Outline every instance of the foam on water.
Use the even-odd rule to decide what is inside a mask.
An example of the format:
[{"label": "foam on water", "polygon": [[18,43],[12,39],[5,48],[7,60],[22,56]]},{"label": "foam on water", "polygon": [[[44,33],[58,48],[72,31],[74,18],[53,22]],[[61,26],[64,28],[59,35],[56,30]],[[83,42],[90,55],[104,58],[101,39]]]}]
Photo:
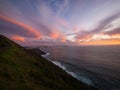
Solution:
[{"label": "foam on water", "polygon": [[88,78],[83,76],[79,76],[73,72],[67,70],[66,67],[59,62],[57,61],[51,61],[52,63],[58,66],[68,73],[70,75],[78,80],[79,80],[88,85],[93,85],[92,81]]},{"label": "foam on water", "polygon": [[45,53],[47,54],[41,55],[42,57],[46,57],[50,55],[50,53]]}]

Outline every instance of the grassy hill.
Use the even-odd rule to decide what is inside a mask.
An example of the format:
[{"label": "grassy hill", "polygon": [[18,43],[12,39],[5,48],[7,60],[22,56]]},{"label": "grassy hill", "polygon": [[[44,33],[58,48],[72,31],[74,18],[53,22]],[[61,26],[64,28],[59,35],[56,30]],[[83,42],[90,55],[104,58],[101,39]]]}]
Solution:
[{"label": "grassy hill", "polygon": [[40,54],[38,54],[38,50],[36,53],[36,50],[27,50],[17,44],[5,37],[1,35],[0,36],[0,90],[97,90],[90,86],[87,86],[79,81],[78,81],[69,75],[64,71],[50,62],[40,56]]}]

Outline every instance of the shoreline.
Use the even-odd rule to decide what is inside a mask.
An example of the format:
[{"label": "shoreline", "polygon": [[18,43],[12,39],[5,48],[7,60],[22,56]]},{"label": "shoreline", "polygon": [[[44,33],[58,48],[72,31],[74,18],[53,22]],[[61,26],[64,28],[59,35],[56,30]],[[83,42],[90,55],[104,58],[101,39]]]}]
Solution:
[{"label": "shoreline", "polygon": [[71,76],[79,81],[80,81],[85,84],[89,86],[92,86],[96,88],[92,82],[92,81],[89,80],[89,79],[81,77],[81,78],[78,76],[73,72],[66,69],[66,67],[59,62],[58,61],[54,61],[48,58],[47,56],[51,55],[49,54],[51,53],[48,53],[41,55],[42,57],[51,62],[55,65],[62,69],[63,70],[68,74],[71,75]]}]

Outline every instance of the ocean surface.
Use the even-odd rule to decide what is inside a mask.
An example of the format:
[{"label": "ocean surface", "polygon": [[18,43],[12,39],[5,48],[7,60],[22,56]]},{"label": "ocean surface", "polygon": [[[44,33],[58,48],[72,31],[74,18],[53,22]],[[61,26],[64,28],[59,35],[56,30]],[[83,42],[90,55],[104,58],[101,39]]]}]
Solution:
[{"label": "ocean surface", "polygon": [[100,90],[120,90],[120,46],[75,46],[59,47],[55,46],[57,47],[40,47],[40,49],[50,54],[46,55],[46,57],[50,59],[55,64],[62,68],[67,72],[77,79],[83,81],[81,82],[85,83],[89,85],[92,85],[96,87]]}]

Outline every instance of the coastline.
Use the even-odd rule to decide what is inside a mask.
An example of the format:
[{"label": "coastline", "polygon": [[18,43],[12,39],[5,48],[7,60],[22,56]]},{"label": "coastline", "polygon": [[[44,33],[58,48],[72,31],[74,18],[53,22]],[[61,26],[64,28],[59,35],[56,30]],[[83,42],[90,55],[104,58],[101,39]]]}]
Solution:
[{"label": "coastline", "polygon": [[[97,88],[90,86],[87,85],[79,81],[68,74],[63,70],[54,64],[42,57],[40,56],[43,54],[41,50],[35,48],[29,49],[24,48],[16,43],[1,35],[0,36],[0,61],[1,59],[0,66],[1,66],[0,73],[0,90],[98,90]],[[6,86],[7,84],[7,88]]]},{"label": "coastline", "polygon": [[[67,70],[65,66],[62,64],[60,62],[51,60],[48,56],[50,56],[50,53],[47,53],[40,55],[47,60],[51,62],[55,65],[62,69],[63,70],[68,74],[79,81],[80,81],[85,84],[89,86],[92,86],[96,88],[92,82],[92,81],[89,80],[89,79],[81,77],[81,78],[74,73],[74,72]],[[39,50],[41,51],[40,48]],[[44,52],[44,51],[43,50],[43,52]]]},{"label": "coastline", "polygon": [[74,74],[76,73],[71,72],[66,70],[66,67],[59,62],[55,61],[53,61],[47,57],[48,55],[49,57],[50,53],[46,53],[45,55],[41,55],[42,57],[51,62],[55,65],[62,69],[70,75],[78,80],[76,75]]}]

